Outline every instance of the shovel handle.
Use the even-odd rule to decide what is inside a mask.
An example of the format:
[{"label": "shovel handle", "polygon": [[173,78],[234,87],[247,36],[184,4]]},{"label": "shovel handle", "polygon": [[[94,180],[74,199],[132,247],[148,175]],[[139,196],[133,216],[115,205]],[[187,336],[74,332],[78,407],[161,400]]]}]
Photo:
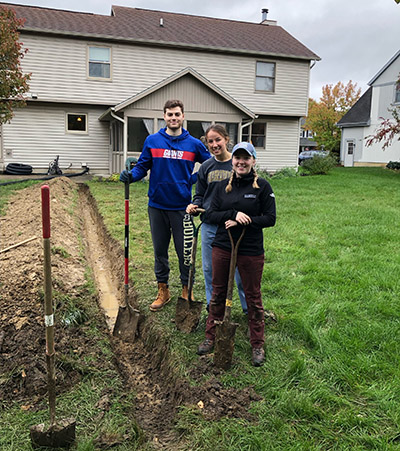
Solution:
[{"label": "shovel handle", "polygon": [[124,280],[125,296],[125,300],[126,306],[128,301],[129,281],[129,182],[125,182],[125,204],[124,202],[125,210],[125,219],[124,242]]},{"label": "shovel handle", "polygon": [[244,226],[239,238],[235,246],[231,232],[229,228],[227,229],[231,244],[231,255],[229,273],[228,281],[227,294],[225,305],[224,321],[230,321],[232,303],[234,278],[235,274],[237,258],[238,250],[240,244],[242,240],[245,233],[245,228]]},{"label": "shovel handle", "polygon": [[50,417],[50,422],[52,426],[55,422],[55,370],[54,357],[55,353],[54,344],[54,318],[52,300],[51,262],[50,235],[50,192],[48,184],[41,187],[42,215],[43,243],[44,255],[44,304],[46,336],[46,362],[47,368],[48,390]]}]

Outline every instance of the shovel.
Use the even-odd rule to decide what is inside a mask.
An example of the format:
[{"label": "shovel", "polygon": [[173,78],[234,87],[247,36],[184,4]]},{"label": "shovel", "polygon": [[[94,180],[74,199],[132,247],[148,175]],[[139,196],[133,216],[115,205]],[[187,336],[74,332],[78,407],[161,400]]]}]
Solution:
[{"label": "shovel", "polygon": [[245,228],[244,228],[235,246],[234,244],[230,229],[227,229],[231,244],[231,254],[229,274],[224,316],[223,321],[215,321],[216,327],[216,334],[214,354],[214,365],[225,370],[229,369],[231,366],[234,347],[234,342],[236,330],[238,323],[231,323],[231,315],[232,299],[234,279],[236,267],[238,249],[245,232]]},{"label": "shovel", "polygon": [[[177,329],[185,333],[191,333],[196,329],[199,323],[202,309],[202,302],[192,300],[192,292],[194,283],[195,267],[196,255],[199,230],[202,224],[201,221],[196,228],[191,215],[186,214],[184,218],[184,229],[185,237],[186,239],[189,231],[193,236],[189,270],[188,293],[188,299],[181,297],[178,298],[176,306],[176,312],[175,321]],[[203,213],[205,209],[198,208],[197,212]]]},{"label": "shovel", "polygon": [[44,447],[62,448],[69,447],[75,440],[75,429],[76,421],[73,419],[65,419],[56,423],[55,416],[56,395],[55,392],[55,367],[54,360],[55,356],[54,341],[54,318],[52,300],[51,259],[50,236],[50,201],[49,186],[45,185],[41,187],[42,215],[43,238],[44,258],[44,296],[45,312],[46,342],[46,354],[47,376],[49,404],[50,418],[50,427],[46,429],[44,424],[35,425],[30,428],[30,437],[33,448]]},{"label": "shovel", "polygon": [[132,308],[129,302],[129,182],[125,182],[125,228],[124,251],[125,249],[124,258],[124,305],[119,307],[117,318],[113,330],[113,335],[127,342],[133,343],[134,342],[137,329],[140,312],[136,309]]}]

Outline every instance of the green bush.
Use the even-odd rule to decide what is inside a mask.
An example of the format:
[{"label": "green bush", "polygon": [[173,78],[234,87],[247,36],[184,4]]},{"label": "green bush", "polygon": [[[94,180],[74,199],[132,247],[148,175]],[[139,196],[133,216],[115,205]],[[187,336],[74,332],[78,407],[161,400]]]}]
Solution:
[{"label": "green bush", "polygon": [[398,161],[390,161],[386,166],[386,168],[394,170],[400,170],[400,162]]},{"label": "green bush", "polygon": [[298,175],[296,168],[290,167],[285,167],[275,172],[272,178],[277,179],[279,179],[291,177],[297,177]]},{"label": "green bush", "polygon": [[311,175],[326,174],[336,165],[336,161],[333,156],[329,155],[325,157],[317,155],[312,158],[308,160],[306,160],[302,163],[302,167]]}]

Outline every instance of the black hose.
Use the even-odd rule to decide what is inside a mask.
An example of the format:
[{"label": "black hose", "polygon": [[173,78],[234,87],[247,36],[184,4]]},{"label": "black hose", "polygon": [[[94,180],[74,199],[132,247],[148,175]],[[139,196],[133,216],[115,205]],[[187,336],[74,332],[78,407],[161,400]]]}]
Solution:
[{"label": "black hose", "polygon": [[84,175],[85,173],[89,172],[89,168],[87,166],[82,172],[78,173],[74,173],[57,175],[52,175],[44,177],[38,178],[34,178],[24,179],[6,182],[0,183],[0,186],[10,185],[13,184],[25,182],[33,180],[34,181],[49,180],[54,178],[65,177],[72,177]]}]

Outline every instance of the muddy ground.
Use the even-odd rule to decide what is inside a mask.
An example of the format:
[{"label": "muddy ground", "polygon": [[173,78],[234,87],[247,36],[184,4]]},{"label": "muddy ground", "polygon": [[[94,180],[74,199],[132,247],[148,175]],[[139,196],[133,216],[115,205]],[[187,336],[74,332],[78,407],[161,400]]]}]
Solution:
[{"label": "muddy ground", "polygon": [[[0,405],[12,401],[34,408],[42,404],[47,392],[46,382],[45,345],[43,317],[43,261],[40,184],[18,191],[11,199],[4,216],[0,218],[0,250],[34,237],[31,241],[0,254]],[[123,282],[112,278],[111,274],[122,274],[123,248],[108,235],[89,190],[64,177],[50,180],[51,214],[51,261],[54,299],[58,321],[56,331],[56,346],[57,358],[63,357],[63,364],[57,366],[57,393],[66,391],[79,382],[84,372],[68,365],[67,355],[86,357],[97,353],[97,343],[81,332],[89,325],[90,318],[75,316],[79,310],[79,300],[85,285],[85,273],[88,264],[92,266],[93,278],[98,280],[95,262],[101,261],[101,266],[110,277],[108,282],[122,300]],[[249,411],[250,402],[260,399],[251,387],[241,391],[224,388],[219,379],[220,372],[214,368],[209,357],[200,358],[198,365],[191,373],[192,381],[197,382],[197,386],[189,385],[188,381],[178,379],[168,362],[168,343],[157,342],[158,353],[147,350],[151,341],[157,340],[151,314],[141,317],[138,339],[132,344],[123,343],[109,335],[114,351],[114,360],[103,365],[116,365],[129,390],[136,394],[132,410],[138,424],[152,443],[162,449],[174,449],[179,437],[174,425],[178,408],[184,405],[199,409],[206,419],[214,420],[223,417],[236,417],[254,421]],[[107,322],[103,310],[96,307],[96,314],[108,334]],[[93,298],[93,304],[97,306],[98,299]],[[71,298],[76,305],[71,309]],[[205,383],[203,375],[209,375]]]}]

